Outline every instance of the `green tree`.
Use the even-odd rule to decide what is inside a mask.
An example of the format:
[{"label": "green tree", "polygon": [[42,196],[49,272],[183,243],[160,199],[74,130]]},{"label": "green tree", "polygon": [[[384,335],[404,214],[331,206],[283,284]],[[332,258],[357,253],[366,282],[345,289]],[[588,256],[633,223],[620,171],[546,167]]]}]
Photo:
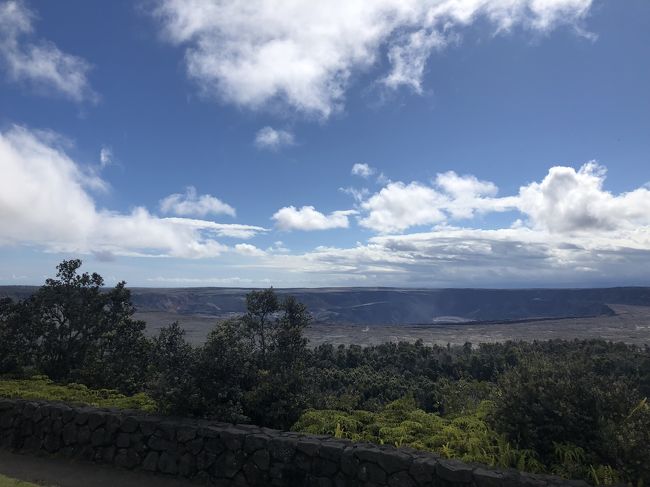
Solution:
[{"label": "green tree", "polygon": [[79,273],[82,261],[75,259],[63,262],[57,266],[57,277],[49,280],[30,297],[16,303],[6,299],[0,303],[0,349],[3,353],[0,366],[4,372],[19,372],[31,368],[47,375],[57,381],[83,382],[93,387],[116,388],[128,393],[136,392],[143,387],[146,376],[149,343],[144,334],[145,322],[133,319],[134,309],[129,291],[121,281],[113,289],[105,289],[103,279],[99,274]]},{"label": "green tree", "polygon": [[256,377],[257,363],[252,342],[249,336],[249,330],[240,319],[231,319],[219,323],[210,333],[205,344],[200,351],[195,375],[197,382],[197,387],[200,392],[200,408],[205,416],[223,421],[238,422],[247,422],[251,419],[244,414],[243,399],[246,390],[254,386]]},{"label": "green tree", "polygon": [[21,375],[33,368],[39,343],[39,335],[31,315],[33,309],[24,301],[15,302],[9,298],[2,298],[0,302],[0,373],[10,373]]},{"label": "green tree", "polygon": [[153,340],[150,357],[151,379],[148,392],[157,402],[159,410],[165,414],[186,415],[202,415],[203,411],[200,406],[199,394],[197,390],[195,373],[198,369],[197,364],[198,353],[184,338],[185,331],[179,326],[177,321],[167,327],[163,327]]}]

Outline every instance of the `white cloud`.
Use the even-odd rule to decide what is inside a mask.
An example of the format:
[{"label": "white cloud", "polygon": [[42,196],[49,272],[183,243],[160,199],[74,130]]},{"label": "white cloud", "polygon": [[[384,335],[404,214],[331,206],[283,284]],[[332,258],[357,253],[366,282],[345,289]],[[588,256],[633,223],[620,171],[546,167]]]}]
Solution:
[{"label": "white cloud", "polygon": [[547,229],[552,232],[590,232],[600,230],[609,230],[632,229],[650,224],[650,190],[643,187],[616,196],[603,189],[606,172],[605,168],[592,161],[583,165],[578,171],[570,167],[552,167],[541,183],[534,182],[520,189],[518,208],[527,215],[531,224],[535,228]]},{"label": "white cloud", "polygon": [[18,82],[25,82],[40,90],[57,93],[77,102],[86,100],[96,101],[98,96],[91,88],[87,76],[91,64],[82,58],[63,52],[52,42],[41,40],[33,40],[34,34],[33,22],[36,16],[22,0],[8,0],[0,3],[0,58],[6,69],[11,80]]},{"label": "white cloud", "polygon": [[312,285],[368,285],[442,287],[468,286],[483,287],[620,285],[624,283],[646,282],[650,255],[650,226],[619,232],[599,232],[588,235],[558,234],[526,227],[497,229],[493,230],[451,227],[443,225],[426,232],[397,235],[376,236],[353,247],[318,247],[305,253],[288,255],[266,255],[259,264],[264,270],[275,269],[293,285],[300,282]]},{"label": "white cloud", "polygon": [[413,226],[437,223],[445,220],[446,216],[441,210],[447,200],[444,196],[430,187],[414,182],[407,185],[401,182],[392,182],[362,203],[361,208],[369,213],[358,222],[365,227],[382,232],[388,232],[401,231]]},{"label": "white cloud", "polygon": [[280,208],[271,218],[276,221],[276,226],[282,230],[305,230],[303,231],[334,229],[335,228],[348,228],[349,225],[348,216],[357,213],[353,210],[335,211],[327,215],[318,211],[312,206],[304,206],[298,209],[293,206]]},{"label": "white cloud", "polygon": [[265,251],[251,244],[243,243],[235,244],[234,248],[237,253],[247,256],[258,257],[266,255]]},{"label": "white cloud", "polygon": [[521,187],[517,195],[502,197],[497,197],[498,189],[494,183],[480,180],[471,175],[461,176],[452,171],[438,174],[433,187],[416,182],[408,184],[401,182],[392,182],[360,203],[360,208],[366,212],[358,221],[361,225],[381,233],[400,232],[412,227],[442,223],[452,220],[471,219],[478,213],[483,214],[507,211],[519,211],[530,228],[557,233],[588,232],[599,230],[631,229],[650,224],[650,190],[643,186],[626,193],[614,195],[603,189],[606,172],[605,168],[594,162],[588,162],[578,170],[571,167],[556,166],[551,168],[541,182],[534,182]]},{"label": "white cloud", "polygon": [[359,177],[367,178],[374,174],[377,171],[366,163],[356,163],[352,166],[351,173],[352,175],[361,176]]},{"label": "white cloud", "polygon": [[129,213],[119,213],[97,208],[89,190],[98,187],[97,177],[90,175],[66,155],[64,151],[53,143],[52,138],[25,128],[15,127],[0,133],[0,210],[0,245],[24,244],[41,246],[47,250],[60,252],[126,255],[169,256],[188,258],[213,257],[229,249],[214,237],[225,236],[247,238],[264,231],[264,228],[245,225],[227,225],[209,221],[180,218],[159,218],[142,207],[136,207]]},{"label": "white cloud", "polygon": [[[91,194],[102,187],[102,181],[69,158],[54,135],[16,127],[0,133],[0,245],[28,245],[51,251],[92,255],[107,261],[116,256],[160,256],[184,258],[214,257],[222,255],[226,265],[238,255],[229,272],[244,272],[242,276],[223,279],[247,279],[246,275],[273,275],[288,285],[321,285],[498,286],[621,285],[646,282],[650,257],[650,190],[642,186],[617,195],[605,189],[605,169],[592,161],[579,168],[553,167],[539,180],[522,186],[516,194],[498,197],[496,185],[469,175],[440,173],[432,184],[392,182],[359,205],[361,221],[380,234],[349,247],[321,246],[300,254],[290,252],[281,241],[264,250],[248,242],[227,246],[218,240],[223,237],[250,238],[266,231],[258,226],[227,224],[192,218],[160,218],[141,206],[123,214],[98,207]],[[281,208],[273,217],[278,229],[310,230],[348,227],[352,210],[324,214],[309,206]],[[507,228],[466,228],[450,225],[460,210],[460,218],[507,209],[518,212],[519,222]],[[398,233],[422,224],[431,226],[425,231]]]},{"label": "white cloud", "polygon": [[194,187],[188,186],[184,194],[177,193],[169,195],[160,201],[160,211],[166,214],[173,214],[179,216],[193,216],[204,217],[210,214],[225,214],[233,217],[237,216],[234,208],[215,197],[207,194],[199,195]]},{"label": "white cloud", "polygon": [[276,130],[269,126],[266,126],[257,132],[255,140],[255,144],[258,148],[265,149],[276,150],[282,147],[293,145],[295,142],[294,135],[290,132],[283,130]]},{"label": "white cloud", "polygon": [[417,182],[406,184],[402,182],[390,182],[378,192],[361,202],[360,207],[368,213],[359,219],[359,223],[365,227],[383,233],[398,232],[412,227],[445,222],[450,219],[469,219],[474,217],[476,212],[482,213],[506,211],[517,207],[517,201],[514,197],[496,198],[498,189],[494,183],[480,180],[472,175],[459,175],[452,171],[437,174],[435,181],[435,187]]},{"label": "white cloud", "polygon": [[112,164],[113,160],[113,153],[111,148],[104,146],[100,149],[100,168],[104,168]]},{"label": "white cloud", "polygon": [[187,72],[205,94],[252,109],[279,103],[287,105],[300,112],[326,118],[343,106],[346,90],[353,75],[368,69],[386,54],[391,65],[389,73],[381,78],[387,87],[407,86],[420,93],[423,73],[432,50],[443,48],[449,41],[457,39],[461,30],[474,22],[486,19],[500,32],[508,32],[517,26],[545,34],[560,25],[570,25],[581,31],[580,23],[588,13],[592,0],[334,0],[328,2],[253,0],[245,1],[159,0],[155,15],[160,20],[166,40],[185,48]]}]

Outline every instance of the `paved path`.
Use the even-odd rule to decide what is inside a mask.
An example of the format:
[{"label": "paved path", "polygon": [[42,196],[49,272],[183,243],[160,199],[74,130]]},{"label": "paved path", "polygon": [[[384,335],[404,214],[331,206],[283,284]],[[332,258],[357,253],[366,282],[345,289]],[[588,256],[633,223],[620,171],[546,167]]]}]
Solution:
[{"label": "paved path", "polygon": [[140,472],[133,472],[91,463],[54,458],[17,454],[0,450],[0,473],[19,480],[37,483],[43,485],[61,487],[185,487],[197,485],[188,481],[184,481],[157,476]]}]

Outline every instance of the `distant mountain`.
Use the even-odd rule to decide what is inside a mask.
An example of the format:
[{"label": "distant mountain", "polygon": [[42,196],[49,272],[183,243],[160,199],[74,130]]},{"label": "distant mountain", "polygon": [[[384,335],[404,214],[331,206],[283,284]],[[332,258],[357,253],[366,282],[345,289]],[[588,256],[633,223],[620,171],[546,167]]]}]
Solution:
[{"label": "distant mountain", "polygon": [[[278,295],[291,294],[307,305],[317,322],[343,324],[424,324],[450,322],[483,321],[509,321],[546,318],[602,316],[614,314],[609,304],[650,306],[650,287],[622,287],[618,288],[577,289],[437,289],[368,288],[277,289]],[[245,296],[249,289],[229,288],[132,288],[133,301],[139,312],[164,312],[185,315],[199,315],[221,317],[244,312]],[[0,286],[0,296],[23,298],[35,291],[36,287]]]}]

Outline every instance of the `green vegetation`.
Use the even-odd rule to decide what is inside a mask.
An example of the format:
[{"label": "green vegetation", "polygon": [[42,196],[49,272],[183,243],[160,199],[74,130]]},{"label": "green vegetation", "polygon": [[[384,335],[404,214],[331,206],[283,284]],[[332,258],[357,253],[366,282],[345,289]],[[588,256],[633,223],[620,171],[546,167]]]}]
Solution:
[{"label": "green vegetation", "polygon": [[[151,340],[144,336],[145,323],[131,319],[134,311],[124,282],[106,291],[99,275],[77,274],[82,262],[75,260],[59,264],[57,279],[51,279],[32,297],[23,301],[0,300],[0,372],[15,378],[0,384],[0,395],[63,400],[105,406],[154,409],[162,413],[258,424],[401,446],[407,445],[466,460],[584,479],[596,484],[623,482],[637,486],[650,483],[650,368],[650,348],[596,340],[466,345],[459,347],[426,346],[421,343],[388,343],[373,347],[323,345],[310,350],[302,333],[311,320],[306,307],[291,297],[280,300],[272,289],[249,293],[246,314],[217,324],[202,347],[187,343],[180,325],[172,323]],[[46,373],[59,384],[24,378]]]},{"label": "green vegetation", "polygon": [[139,393],[132,396],[126,396],[114,390],[105,389],[93,390],[82,384],[71,383],[66,385],[55,384],[45,376],[35,376],[29,379],[16,380],[6,379],[0,380],[0,397],[60,401],[73,404],[88,405],[98,407],[104,407],[141,410],[151,412],[156,411],[156,404],[146,393]]},{"label": "green vegetation", "polygon": [[38,485],[33,483],[23,481],[11,478],[0,474],[0,487],[38,487]]},{"label": "green vegetation", "polygon": [[494,409],[494,404],[489,401],[482,401],[473,413],[459,415],[452,417],[443,417],[434,413],[428,413],[418,408],[413,398],[406,398],[390,403],[377,412],[359,411],[344,412],[335,410],[307,411],[296,424],[294,428],[300,431],[316,434],[328,434],[357,441],[363,441],[393,445],[398,447],[407,446],[437,453],[446,458],[454,458],[507,468],[512,467],[533,472],[544,471],[544,466],[539,463],[534,452],[530,450],[517,450],[507,441],[504,435],[499,435],[491,426],[489,418]]}]

